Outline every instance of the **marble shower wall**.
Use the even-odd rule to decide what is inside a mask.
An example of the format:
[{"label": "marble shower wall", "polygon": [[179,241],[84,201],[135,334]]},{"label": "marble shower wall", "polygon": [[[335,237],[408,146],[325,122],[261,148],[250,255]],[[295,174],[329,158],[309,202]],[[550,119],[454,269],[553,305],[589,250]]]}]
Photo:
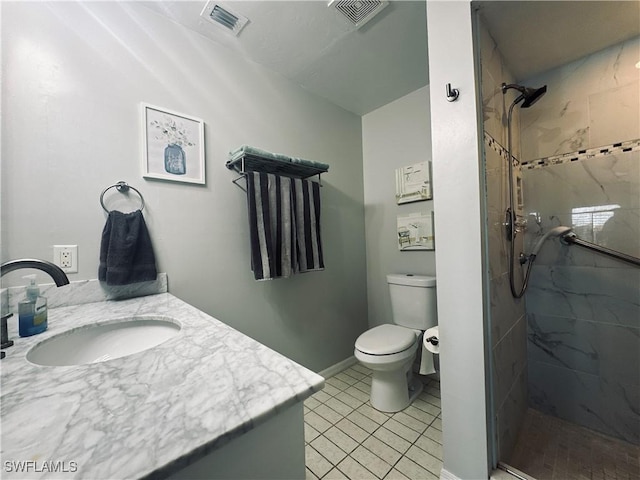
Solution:
[{"label": "marble shower wall", "polygon": [[[640,257],[640,142],[632,141],[640,138],[640,70],[633,67],[640,57],[640,40],[636,38],[545,74],[527,84],[548,84],[548,95],[540,101],[541,110],[531,110],[523,120],[521,137],[524,158],[533,159],[523,172],[525,205],[529,218],[527,243],[531,245],[539,235],[556,225],[570,225],[580,238]],[[545,243],[536,261],[526,299],[528,342],[529,400],[531,407],[635,444],[640,443],[640,269],[575,246],[564,246],[556,239]],[[537,160],[553,154],[598,147],[581,155],[579,151],[559,159]]]},{"label": "marble shower wall", "polygon": [[524,161],[640,138],[640,116],[637,109],[640,104],[640,70],[634,66],[640,59],[640,36],[523,81],[525,85],[536,87],[546,84],[548,88],[547,93],[531,108],[522,111],[521,127],[522,157]]},{"label": "marble shower wall", "polygon": [[[500,460],[507,461],[513,450],[527,405],[526,324],[523,301],[513,299],[509,289],[507,251],[508,245],[505,239],[503,225],[504,213],[508,203],[506,147],[507,143],[506,112],[516,95],[512,92],[502,95],[501,83],[513,83],[514,79],[505,65],[501,54],[495,42],[482,23],[479,28],[485,141],[484,150],[486,193],[486,214],[488,257],[488,287],[490,294],[490,313],[493,380],[493,409],[496,427],[495,436]],[[519,149],[518,126],[520,113],[516,111],[512,122],[513,132],[514,156],[518,156]]]}]

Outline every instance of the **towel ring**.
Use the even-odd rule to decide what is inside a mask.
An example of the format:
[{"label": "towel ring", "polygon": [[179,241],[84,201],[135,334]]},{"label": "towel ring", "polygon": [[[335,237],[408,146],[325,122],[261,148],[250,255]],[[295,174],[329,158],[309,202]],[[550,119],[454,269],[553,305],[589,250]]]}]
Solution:
[{"label": "towel ring", "polygon": [[144,198],[140,191],[134,187],[129,185],[124,181],[120,181],[115,184],[110,186],[103,190],[100,196],[100,203],[105,212],[109,213],[110,211],[106,207],[104,203],[104,196],[106,192],[112,188],[116,188],[119,192],[126,193],[130,189],[134,190],[139,196],[141,201],[141,206],[140,208],[141,212],[144,208],[145,204]]}]

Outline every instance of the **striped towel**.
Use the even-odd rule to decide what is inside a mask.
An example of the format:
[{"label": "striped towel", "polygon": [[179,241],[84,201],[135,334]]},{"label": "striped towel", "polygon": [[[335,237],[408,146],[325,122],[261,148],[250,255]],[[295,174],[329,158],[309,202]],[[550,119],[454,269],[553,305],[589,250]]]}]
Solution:
[{"label": "striped towel", "polygon": [[298,260],[297,271],[304,272],[324,269],[323,257],[320,233],[320,185],[316,182],[299,179],[292,179],[292,193],[296,231],[297,258]]},{"label": "striped towel", "polygon": [[247,195],[249,219],[251,252],[251,267],[256,280],[266,280],[276,278],[286,278],[297,272],[324,269],[320,236],[320,206],[319,185],[315,182],[258,172],[247,172]]}]

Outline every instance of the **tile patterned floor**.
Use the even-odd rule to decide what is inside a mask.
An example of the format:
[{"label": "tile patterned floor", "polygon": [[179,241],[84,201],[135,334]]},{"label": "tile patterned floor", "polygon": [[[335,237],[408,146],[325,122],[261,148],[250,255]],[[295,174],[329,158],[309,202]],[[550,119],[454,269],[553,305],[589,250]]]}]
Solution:
[{"label": "tile patterned floor", "polygon": [[508,464],[539,480],[640,480],[640,447],[598,433],[593,431],[542,413],[533,409],[528,409],[512,458]]},{"label": "tile patterned floor", "polygon": [[357,364],[326,380],[325,388],[307,399],[304,404],[306,469],[307,480],[326,479],[374,480],[378,479],[401,480],[420,480],[439,479],[442,464],[442,429],[439,382],[425,377],[425,388],[418,398],[405,410],[392,414],[383,413],[372,408],[369,401],[371,370]]}]

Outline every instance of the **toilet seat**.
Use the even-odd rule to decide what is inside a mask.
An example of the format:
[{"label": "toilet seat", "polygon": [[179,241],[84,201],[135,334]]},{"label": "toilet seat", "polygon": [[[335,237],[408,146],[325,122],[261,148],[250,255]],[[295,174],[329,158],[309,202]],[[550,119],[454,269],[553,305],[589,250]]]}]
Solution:
[{"label": "toilet seat", "polygon": [[356,341],[355,348],[361,352],[370,355],[390,355],[399,353],[411,348],[416,342],[417,337],[415,331],[398,325],[389,324],[385,324],[373,328],[360,335]]}]

